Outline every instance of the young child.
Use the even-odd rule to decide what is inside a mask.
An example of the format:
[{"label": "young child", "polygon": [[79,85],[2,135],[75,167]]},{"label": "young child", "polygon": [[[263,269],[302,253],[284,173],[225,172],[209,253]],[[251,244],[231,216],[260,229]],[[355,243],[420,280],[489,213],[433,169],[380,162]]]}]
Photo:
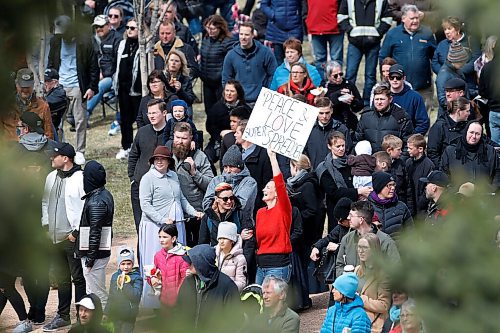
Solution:
[{"label": "young child", "polygon": [[428,200],[425,194],[425,183],[419,181],[419,179],[427,176],[434,168],[434,163],[425,155],[426,143],[424,136],[420,134],[414,134],[408,138],[408,150],[410,158],[406,162],[405,170],[406,170],[408,188],[407,191],[407,205],[413,217],[419,213],[424,212],[425,214],[428,204]]},{"label": "young child", "polygon": [[391,165],[389,170],[383,170],[391,173],[395,177],[396,183],[396,193],[400,201],[407,203],[407,188],[406,175],[405,164],[401,157],[402,152],[403,142],[400,138],[394,135],[389,134],[389,135],[384,136],[381,147],[386,152],[390,155],[391,161]]},{"label": "young child", "polygon": [[392,166],[392,162],[390,156],[387,152],[383,151],[379,151],[375,153],[374,152],[373,156],[376,160],[376,164],[375,171],[378,172],[390,172],[391,166]]},{"label": "young child", "polygon": [[178,243],[177,240],[178,232],[175,224],[163,224],[160,228],[158,233],[160,244],[162,249],[155,254],[154,260],[154,264],[161,272],[161,281],[155,277],[151,277],[151,284],[155,286],[161,283],[161,287],[160,300],[162,304],[167,307],[172,307],[175,305],[177,298],[179,289],[183,281],[186,276],[186,272],[189,266],[183,259],[182,257],[186,252],[182,244]]},{"label": "young child", "polygon": [[129,333],[133,332],[138,311],[143,288],[143,280],[137,267],[134,267],[134,252],[132,248],[124,246],[118,250],[117,260],[119,267],[118,271],[112,275],[110,284],[108,301],[104,313],[107,318],[114,324],[114,332],[119,333]]},{"label": "young child", "polygon": [[375,157],[371,156],[372,152],[371,145],[369,141],[364,140],[357,143],[355,147],[356,156],[350,154],[347,159],[347,163],[351,168],[351,173],[353,176],[353,186],[357,189],[361,187],[368,186],[372,186],[372,179],[371,175],[375,170],[376,165],[376,161]]},{"label": "young child", "polygon": [[219,270],[231,278],[237,286],[240,293],[247,284],[247,264],[244,254],[243,256],[242,238],[238,235],[236,224],[224,221],[219,224],[217,238],[219,243],[215,246],[216,254],[216,260]]},{"label": "young child", "polygon": [[172,117],[167,122],[164,132],[164,142],[166,146],[171,147],[171,143],[174,137],[174,128],[176,123],[180,122],[184,122],[188,123],[191,127],[193,135],[193,139],[191,143],[191,150],[195,150],[196,148],[200,146],[199,137],[197,129],[193,121],[189,119],[186,113],[188,107],[187,103],[183,100],[178,99],[171,102],[172,111]]},{"label": "young child", "polygon": [[[334,283],[332,292],[335,303],[328,308],[320,333],[341,332],[349,332],[366,333],[371,333],[371,322],[363,307],[364,305],[363,301],[357,293],[358,284],[359,280],[355,273],[349,272],[343,274],[336,279]],[[351,330],[344,330],[348,328]]]}]

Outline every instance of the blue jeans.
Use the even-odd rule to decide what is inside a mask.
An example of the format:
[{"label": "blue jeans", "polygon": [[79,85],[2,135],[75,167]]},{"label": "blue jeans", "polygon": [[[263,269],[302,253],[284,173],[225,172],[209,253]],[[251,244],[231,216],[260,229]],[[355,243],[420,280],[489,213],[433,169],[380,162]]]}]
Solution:
[{"label": "blue jeans", "polygon": [[204,5],[205,11],[205,17],[209,17],[211,15],[215,14],[218,7],[220,11],[220,14],[226,21],[228,23],[229,31],[232,31],[233,27],[235,23],[234,19],[232,18],[232,14],[231,7],[237,2],[233,0],[216,0]]},{"label": "blue jeans", "polygon": [[339,34],[319,35],[312,35],[312,45],[315,62],[316,67],[323,80],[325,77],[325,68],[327,60],[327,48],[329,43],[330,49],[330,60],[339,62],[342,66],[343,62],[343,48],[344,32]]},{"label": "blue jeans", "polygon": [[107,92],[111,90],[112,84],[112,78],[110,77],[106,77],[99,81],[98,88],[98,93],[93,96],[87,103],[87,110],[89,114],[89,116],[91,115],[93,110],[101,100],[103,95]]},{"label": "blue jeans", "polygon": [[354,83],[356,82],[357,74],[362,57],[365,56],[365,70],[363,96],[364,105],[368,107],[370,98],[371,91],[376,82],[376,72],[380,47],[380,45],[369,49],[364,52],[349,42],[347,56],[346,74],[345,79]]},{"label": "blue jeans", "polygon": [[500,144],[500,111],[496,111],[490,110],[489,117],[489,124],[491,132],[491,138],[495,143]]},{"label": "blue jeans", "polygon": [[257,266],[256,280],[255,282],[261,286],[266,276],[272,276],[280,278],[284,280],[288,283],[290,280],[291,272],[292,268],[290,263],[289,265],[281,267],[263,268]]}]

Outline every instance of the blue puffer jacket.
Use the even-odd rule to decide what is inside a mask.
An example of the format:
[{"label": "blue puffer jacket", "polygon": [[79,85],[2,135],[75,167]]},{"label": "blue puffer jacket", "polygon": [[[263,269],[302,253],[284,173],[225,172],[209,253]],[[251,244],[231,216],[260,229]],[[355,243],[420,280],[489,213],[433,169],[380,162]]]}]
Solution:
[{"label": "blue puffer jacket", "polygon": [[431,62],[436,46],[436,42],[433,34],[429,27],[420,26],[419,30],[411,36],[401,24],[391,29],[387,34],[382,45],[379,55],[379,61],[382,62],[384,58],[391,57],[404,67],[405,73],[407,77],[407,81],[410,82],[414,90],[418,90],[430,87],[432,82],[431,79]]},{"label": "blue puffer jacket", "polygon": [[[290,64],[285,60],[276,70],[272,79],[271,85],[270,85],[269,89],[276,91],[280,86],[288,82],[290,78]],[[319,87],[322,79],[320,75],[315,66],[313,66],[306,62],[302,56],[299,60],[299,62],[306,64],[308,74],[310,78],[314,85],[314,86]]]},{"label": "blue puffer jacket", "polygon": [[329,307],[320,332],[321,333],[342,333],[344,328],[351,328],[351,333],[371,333],[371,322],[363,307],[363,301],[357,294],[351,303],[343,304],[336,301],[333,306]]},{"label": "blue puffer jacket", "polygon": [[262,0],[260,9],[264,12],[268,19],[266,34],[265,39],[275,43],[284,43],[289,37],[294,37],[300,40],[303,40],[302,11],[301,0]]},{"label": "blue puffer jacket", "polygon": [[277,67],[276,60],[270,49],[266,47],[258,41],[254,40],[256,48],[251,54],[246,54],[242,49],[240,44],[236,45],[233,49],[228,52],[224,60],[222,72],[222,86],[230,79],[234,79],[239,81],[244,88],[246,101],[251,102],[256,101],[262,87],[269,87],[274,73]]}]

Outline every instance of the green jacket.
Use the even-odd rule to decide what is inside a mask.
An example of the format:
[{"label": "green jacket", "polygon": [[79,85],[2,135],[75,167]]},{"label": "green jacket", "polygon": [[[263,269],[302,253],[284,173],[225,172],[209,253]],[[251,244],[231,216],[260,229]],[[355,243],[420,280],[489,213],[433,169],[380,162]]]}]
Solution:
[{"label": "green jacket", "polygon": [[299,315],[289,308],[285,307],[274,317],[269,317],[267,313],[264,312],[261,316],[261,326],[259,326],[259,331],[267,333],[299,333],[300,325],[300,319]]}]

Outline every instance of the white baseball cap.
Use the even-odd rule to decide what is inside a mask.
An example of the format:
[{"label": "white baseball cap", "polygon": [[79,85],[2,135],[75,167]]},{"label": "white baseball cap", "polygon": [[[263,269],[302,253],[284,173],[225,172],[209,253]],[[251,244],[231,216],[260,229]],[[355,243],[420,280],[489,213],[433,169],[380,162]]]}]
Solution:
[{"label": "white baseball cap", "polygon": [[90,310],[95,310],[95,306],[91,298],[89,297],[84,297],[78,302],[74,304],[77,305],[82,306]]}]

